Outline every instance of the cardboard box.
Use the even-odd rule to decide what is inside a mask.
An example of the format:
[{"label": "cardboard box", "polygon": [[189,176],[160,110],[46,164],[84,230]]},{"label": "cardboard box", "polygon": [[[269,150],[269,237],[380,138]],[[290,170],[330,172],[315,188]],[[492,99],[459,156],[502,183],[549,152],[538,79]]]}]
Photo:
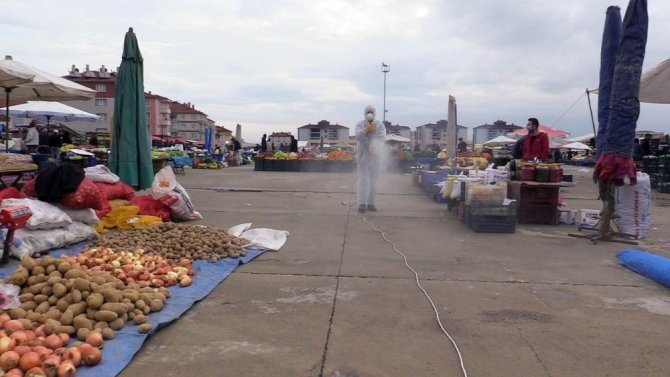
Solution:
[{"label": "cardboard box", "polygon": [[597,227],[600,217],[600,210],[586,209],[580,209],[577,214],[577,221],[579,226],[587,228],[593,228]]},{"label": "cardboard box", "polygon": [[559,224],[568,225],[574,225],[576,222],[577,212],[579,211],[575,210],[559,210],[558,213],[558,222]]}]

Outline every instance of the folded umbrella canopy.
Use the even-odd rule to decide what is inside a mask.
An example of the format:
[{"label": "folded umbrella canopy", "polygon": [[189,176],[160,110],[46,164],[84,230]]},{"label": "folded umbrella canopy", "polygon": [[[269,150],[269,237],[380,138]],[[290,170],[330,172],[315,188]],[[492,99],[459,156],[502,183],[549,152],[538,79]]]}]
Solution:
[{"label": "folded umbrella canopy", "polygon": [[598,131],[596,141],[596,153],[599,155],[603,148],[608,124],[608,120],[610,109],[611,90],[617,54],[621,40],[622,24],[620,8],[616,6],[610,6],[607,10],[601,48],[601,61],[599,77],[598,104]]},{"label": "folded umbrella canopy", "polygon": [[[68,80],[48,73],[20,62],[14,60],[11,56],[7,55],[4,60],[0,60],[0,71],[7,72],[13,72],[13,74],[20,74],[24,77],[32,76],[32,80],[21,83],[16,81],[7,83],[2,85],[6,94],[6,104],[9,108],[10,95],[13,100],[18,101],[38,100],[49,101],[87,100],[95,97],[96,91]],[[6,148],[8,148],[9,134],[9,127],[6,127]],[[9,109],[6,109],[7,120],[9,117]]]},{"label": "folded umbrella canopy", "polygon": [[131,27],[125,37],[122,61],[117,75],[115,97],[114,120],[114,127],[112,131],[111,150],[109,161],[109,169],[119,176],[122,181],[138,190],[151,187],[153,180],[153,166],[151,156],[151,144],[149,132],[146,121],[146,108],[144,95],[143,74],[143,59],[139,49],[137,39]]},{"label": "folded umbrella canopy", "polygon": [[618,185],[623,184],[626,177],[632,184],[636,184],[636,176],[634,164],[632,157],[633,153],[636,124],[639,117],[640,107],[639,99],[641,75],[647,39],[648,25],[647,0],[630,0],[623,22],[622,37],[615,63],[606,133],[601,153],[595,168],[594,175],[599,181],[610,181]]}]

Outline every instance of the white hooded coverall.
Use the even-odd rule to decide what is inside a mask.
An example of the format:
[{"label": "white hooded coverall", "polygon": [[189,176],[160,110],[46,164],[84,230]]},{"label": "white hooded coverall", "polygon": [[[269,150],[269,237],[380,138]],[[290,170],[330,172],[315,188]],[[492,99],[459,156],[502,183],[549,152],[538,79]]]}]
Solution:
[{"label": "white hooded coverall", "polygon": [[[382,155],[384,151],[386,131],[384,125],[380,122],[374,119],[370,122],[366,119],[356,124],[355,133],[358,142],[357,153],[357,204],[362,205],[375,205],[376,186],[377,180],[379,174]],[[371,106],[366,106],[364,114],[364,118],[370,112],[375,115],[375,109]],[[374,132],[368,134],[368,126],[371,122],[374,126]]]}]

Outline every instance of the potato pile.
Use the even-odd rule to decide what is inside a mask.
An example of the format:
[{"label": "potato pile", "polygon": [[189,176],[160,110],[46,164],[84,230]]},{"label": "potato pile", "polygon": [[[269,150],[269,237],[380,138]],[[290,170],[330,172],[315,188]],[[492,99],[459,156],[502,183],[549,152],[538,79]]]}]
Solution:
[{"label": "potato pile", "polygon": [[11,318],[20,321],[25,329],[31,329],[43,323],[48,333],[65,333],[83,340],[93,331],[102,333],[104,339],[112,339],[116,331],[122,329],[128,320],[140,325],[139,330],[143,334],[151,330],[146,317],[149,313],[161,310],[170,294],[166,288],[142,288],[137,284],[126,284],[106,271],[83,270],[81,265],[75,261],[44,256],[38,259],[27,257],[21,258],[21,264],[4,282],[21,286],[20,307],[6,311]]},{"label": "potato pile", "polygon": [[183,258],[194,260],[207,260],[216,261],[220,259],[230,257],[235,258],[246,255],[246,251],[243,246],[249,244],[247,240],[230,235],[226,230],[208,227],[171,223],[166,223],[142,229],[138,229],[104,235],[92,243],[91,247],[97,247],[102,246],[117,250],[134,250],[140,248],[148,252],[162,257],[174,263],[178,263]]}]

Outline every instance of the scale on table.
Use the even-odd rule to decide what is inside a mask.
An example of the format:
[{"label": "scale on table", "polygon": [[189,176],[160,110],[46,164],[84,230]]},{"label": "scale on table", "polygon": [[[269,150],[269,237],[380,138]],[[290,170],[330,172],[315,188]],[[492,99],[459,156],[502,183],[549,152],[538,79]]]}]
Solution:
[{"label": "scale on table", "polygon": [[7,264],[9,260],[10,250],[12,244],[15,231],[25,227],[27,222],[32,215],[32,213],[29,207],[24,205],[18,205],[16,206],[8,207],[0,209],[0,229],[7,229],[7,232],[5,236],[3,251],[0,261],[0,265]]}]

